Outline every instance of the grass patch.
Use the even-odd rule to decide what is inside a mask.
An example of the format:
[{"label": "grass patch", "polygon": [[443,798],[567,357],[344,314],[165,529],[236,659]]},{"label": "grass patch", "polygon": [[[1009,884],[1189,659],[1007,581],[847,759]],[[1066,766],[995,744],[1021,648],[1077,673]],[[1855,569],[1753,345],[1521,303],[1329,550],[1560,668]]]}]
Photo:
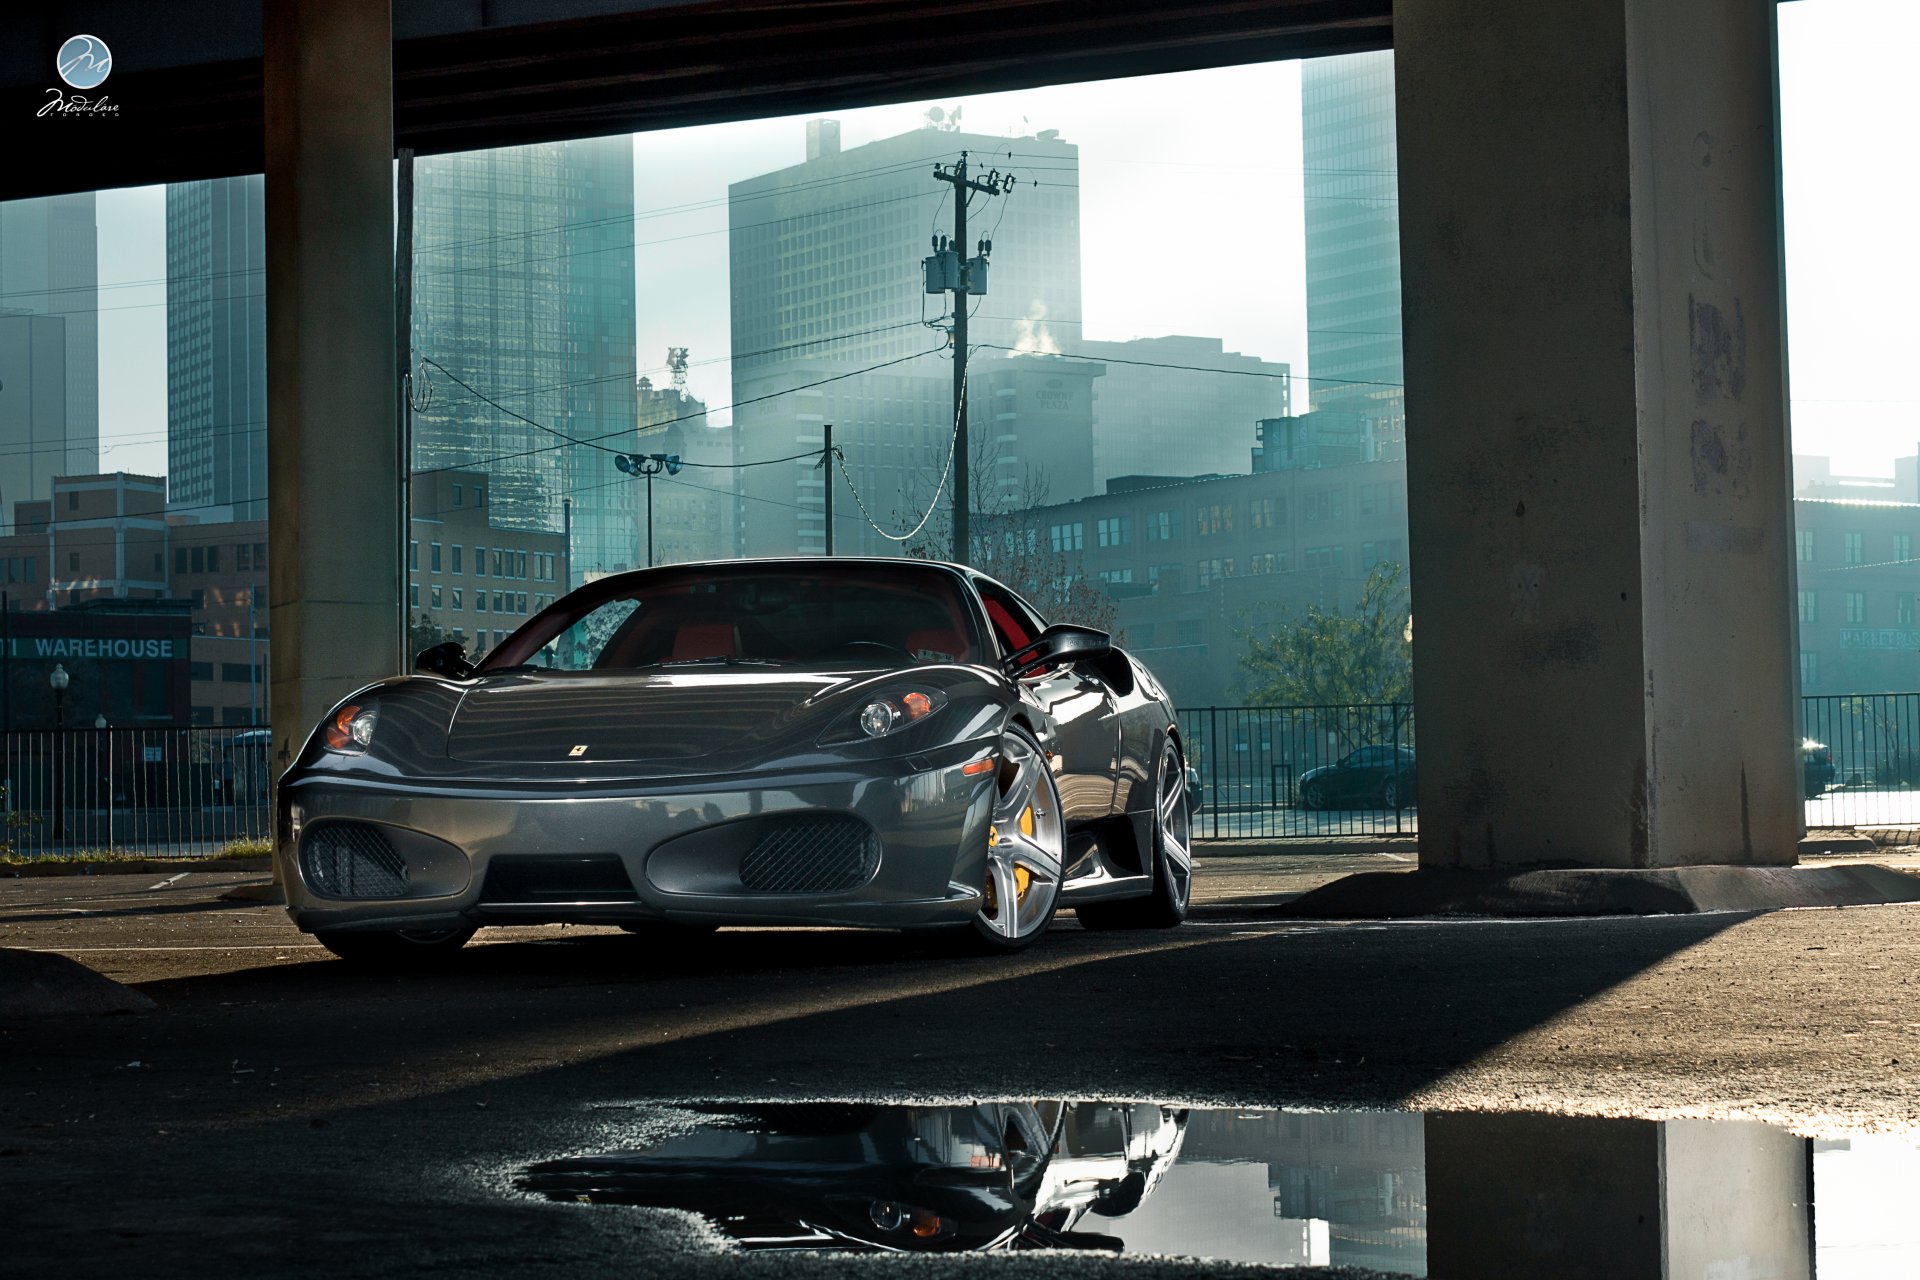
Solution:
[{"label": "grass patch", "polygon": [[236,840],[228,843],[220,851],[201,855],[177,856],[147,854],[134,851],[110,849],[80,849],[55,851],[41,854],[28,854],[10,850],[0,851],[0,866],[9,868],[66,865],[164,864],[182,869],[192,869],[198,866],[237,858],[264,857],[271,855],[270,841]]}]

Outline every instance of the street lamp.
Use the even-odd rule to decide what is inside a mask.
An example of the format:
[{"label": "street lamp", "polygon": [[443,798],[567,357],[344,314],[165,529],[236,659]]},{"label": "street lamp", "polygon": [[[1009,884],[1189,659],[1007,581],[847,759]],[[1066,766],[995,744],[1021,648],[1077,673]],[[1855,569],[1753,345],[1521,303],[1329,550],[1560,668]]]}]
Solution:
[{"label": "street lamp", "polygon": [[56,841],[64,838],[65,799],[64,794],[64,700],[71,679],[63,664],[57,664],[48,677],[54,700],[55,736],[53,794],[54,819],[53,836]]},{"label": "street lamp", "polygon": [[653,538],[653,477],[663,471],[670,476],[678,475],[683,464],[679,455],[650,454],[644,455],[624,455],[616,455],[615,464],[617,469],[626,474],[644,476],[647,486],[647,565],[652,568],[654,561]]}]

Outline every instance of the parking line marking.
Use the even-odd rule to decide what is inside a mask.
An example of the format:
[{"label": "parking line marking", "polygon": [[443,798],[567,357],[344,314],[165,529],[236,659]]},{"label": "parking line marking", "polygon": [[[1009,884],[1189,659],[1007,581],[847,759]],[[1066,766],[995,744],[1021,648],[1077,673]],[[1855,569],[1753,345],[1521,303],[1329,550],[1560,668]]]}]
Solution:
[{"label": "parking line marking", "polygon": [[168,887],[182,879],[190,873],[183,871],[150,886],[148,891],[163,889]]}]

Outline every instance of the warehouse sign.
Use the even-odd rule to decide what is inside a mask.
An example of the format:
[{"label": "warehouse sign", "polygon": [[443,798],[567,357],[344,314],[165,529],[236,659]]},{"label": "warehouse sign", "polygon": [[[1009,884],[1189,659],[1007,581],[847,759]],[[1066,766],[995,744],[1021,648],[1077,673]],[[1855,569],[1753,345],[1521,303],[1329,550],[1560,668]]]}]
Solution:
[{"label": "warehouse sign", "polygon": [[1839,632],[1842,649],[1909,650],[1920,650],[1920,631],[1893,629],[1844,629]]},{"label": "warehouse sign", "polygon": [[80,637],[16,637],[7,641],[7,655],[12,658],[37,659],[171,660],[176,657],[176,641],[172,638]]}]

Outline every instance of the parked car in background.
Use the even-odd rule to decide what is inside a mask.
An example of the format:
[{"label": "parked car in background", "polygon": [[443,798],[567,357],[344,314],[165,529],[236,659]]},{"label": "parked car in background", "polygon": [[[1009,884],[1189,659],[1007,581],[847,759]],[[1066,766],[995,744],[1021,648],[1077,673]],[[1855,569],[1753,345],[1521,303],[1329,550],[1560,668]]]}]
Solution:
[{"label": "parked car in background", "polygon": [[1820,798],[1835,779],[1836,772],[1830,747],[1826,744],[1808,738],[1802,740],[1803,778],[1805,794],[1808,799]]},{"label": "parked car in background", "polygon": [[1359,748],[1335,763],[1310,770],[1300,777],[1296,792],[1304,806],[1311,809],[1371,807],[1398,809],[1412,802],[1416,789],[1415,753],[1411,748],[1386,745],[1374,745]]}]

